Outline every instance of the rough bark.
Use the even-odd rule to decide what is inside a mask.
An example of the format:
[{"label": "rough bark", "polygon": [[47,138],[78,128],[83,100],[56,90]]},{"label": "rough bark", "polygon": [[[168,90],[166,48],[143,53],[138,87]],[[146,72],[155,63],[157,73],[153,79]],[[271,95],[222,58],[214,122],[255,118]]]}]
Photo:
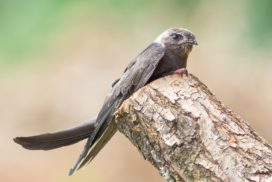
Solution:
[{"label": "rough bark", "polygon": [[129,139],[139,150],[143,157],[152,163],[159,171],[162,176],[168,181],[208,181],[231,181],[238,182],[242,181],[257,182],[272,182],[272,147],[261,137],[239,116],[219,101],[209,90],[205,85],[192,75],[186,76],[172,75],[157,80],[142,88],[125,101],[115,114],[119,131],[126,135]]}]

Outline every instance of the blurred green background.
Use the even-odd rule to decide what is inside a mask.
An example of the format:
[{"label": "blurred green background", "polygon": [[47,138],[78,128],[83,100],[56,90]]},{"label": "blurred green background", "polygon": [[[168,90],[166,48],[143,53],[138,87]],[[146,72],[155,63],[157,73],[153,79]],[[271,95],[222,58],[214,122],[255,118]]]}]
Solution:
[{"label": "blurred green background", "polygon": [[49,152],[25,150],[13,143],[12,138],[19,135],[26,135],[57,130],[69,126],[93,116],[97,113],[111,84],[121,73],[130,60],[142,50],[163,31],[171,27],[185,27],[194,32],[197,37],[199,44],[192,52],[188,64],[188,70],[200,78],[217,96],[221,100],[244,118],[265,138],[272,144],[271,126],[272,90],[272,65],[271,61],[272,53],[272,1],[266,0],[217,1],[207,0],[136,0],[102,0],[92,1],[80,0],[76,1],[66,0],[28,0],[24,1],[14,0],[0,0],[0,88],[1,156],[0,181],[10,182],[17,181],[39,181],[43,182],[80,181],[117,181],[121,182],[164,181],[148,162],[143,160],[141,156],[123,135],[117,133],[111,141],[91,164],[71,177],[67,177],[67,172],[77,158],[82,148],[83,143]]}]

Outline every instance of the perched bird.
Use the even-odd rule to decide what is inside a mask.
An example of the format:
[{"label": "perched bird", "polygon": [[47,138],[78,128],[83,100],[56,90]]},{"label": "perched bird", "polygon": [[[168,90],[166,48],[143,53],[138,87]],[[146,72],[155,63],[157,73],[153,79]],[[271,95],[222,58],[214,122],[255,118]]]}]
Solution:
[{"label": "perched bird", "polygon": [[128,64],[121,77],[114,82],[111,90],[104,102],[102,107],[96,118],[90,120],[72,128],[53,133],[49,133],[27,137],[17,137],[13,140],[27,149],[34,150],[49,150],[73,144],[84,139],[88,139],[83,150],[74,166],[69,172],[70,176],[75,170],[80,168],[94,159],[94,158],[115,133],[117,129],[116,123],[114,121],[114,113],[122,103],[126,99],[140,88],[152,81],[163,76],[174,73],[179,74],[187,74],[186,65],[188,56],[192,49],[193,45],[197,45],[196,38],[192,32],[183,28],[172,28],[167,30],[157,37],[157,39],[153,42],[134,59]]}]

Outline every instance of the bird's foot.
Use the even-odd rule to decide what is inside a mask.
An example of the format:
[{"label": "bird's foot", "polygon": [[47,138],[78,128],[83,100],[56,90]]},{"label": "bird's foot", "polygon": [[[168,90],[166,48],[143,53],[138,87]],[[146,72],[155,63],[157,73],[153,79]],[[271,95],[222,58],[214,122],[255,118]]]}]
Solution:
[{"label": "bird's foot", "polygon": [[162,74],[162,77],[165,76],[176,74],[180,75],[181,77],[184,73],[187,77],[188,76],[188,72],[186,68],[181,68],[179,69],[178,69],[174,71],[169,72]]},{"label": "bird's foot", "polygon": [[186,74],[184,75],[188,76],[188,72],[186,68],[181,68],[179,69],[178,69],[172,72],[173,74],[177,74],[181,75]]}]

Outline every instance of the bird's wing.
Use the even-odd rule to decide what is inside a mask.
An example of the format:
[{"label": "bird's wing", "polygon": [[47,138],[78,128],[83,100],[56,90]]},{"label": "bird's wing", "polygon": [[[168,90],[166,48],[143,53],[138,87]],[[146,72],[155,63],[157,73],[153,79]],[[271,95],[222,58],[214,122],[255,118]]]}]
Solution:
[{"label": "bird's wing", "polygon": [[95,130],[89,138],[78,160],[75,165],[70,171],[70,175],[72,174],[80,163],[79,169],[80,168],[92,160],[108,141],[115,132],[116,128],[115,123],[111,121],[115,118],[113,115],[116,109],[120,106],[123,101],[136,91],[147,83],[158,64],[164,55],[164,47],[157,43],[152,43],[143,51],[128,65],[120,79],[114,84],[111,92],[98,115],[97,120],[97,125]]},{"label": "bird's wing", "polygon": [[125,71],[118,82],[119,83],[116,83],[117,88],[115,89],[113,94],[118,95],[121,91],[121,95],[128,96],[136,91],[147,83],[157,66],[159,62],[162,58],[164,55],[164,51],[165,53],[164,47],[160,44],[156,43],[152,43],[133,60],[130,63],[125,70]]},{"label": "bird's wing", "polygon": [[[160,44],[156,43],[152,43],[135,58],[128,64],[123,73],[122,77],[117,79],[112,83],[112,87],[114,87],[122,78],[123,76],[123,79],[127,80],[126,82],[128,82],[132,79],[134,80],[133,84],[135,84],[137,81],[140,85],[142,83],[138,82],[139,76],[144,68],[145,69],[147,74],[149,70],[150,71],[153,73],[154,69],[152,72],[150,69],[157,67],[155,66],[160,60],[163,57],[164,53],[164,47]],[[152,64],[149,68],[148,65],[149,63],[153,63]],[[128,75],[131,75],[131,77],[130,79],[128,79]],[[135,65],[136,62],[139,65]],[[134,78],[132,78],[132,77],[136,77]]]}]

